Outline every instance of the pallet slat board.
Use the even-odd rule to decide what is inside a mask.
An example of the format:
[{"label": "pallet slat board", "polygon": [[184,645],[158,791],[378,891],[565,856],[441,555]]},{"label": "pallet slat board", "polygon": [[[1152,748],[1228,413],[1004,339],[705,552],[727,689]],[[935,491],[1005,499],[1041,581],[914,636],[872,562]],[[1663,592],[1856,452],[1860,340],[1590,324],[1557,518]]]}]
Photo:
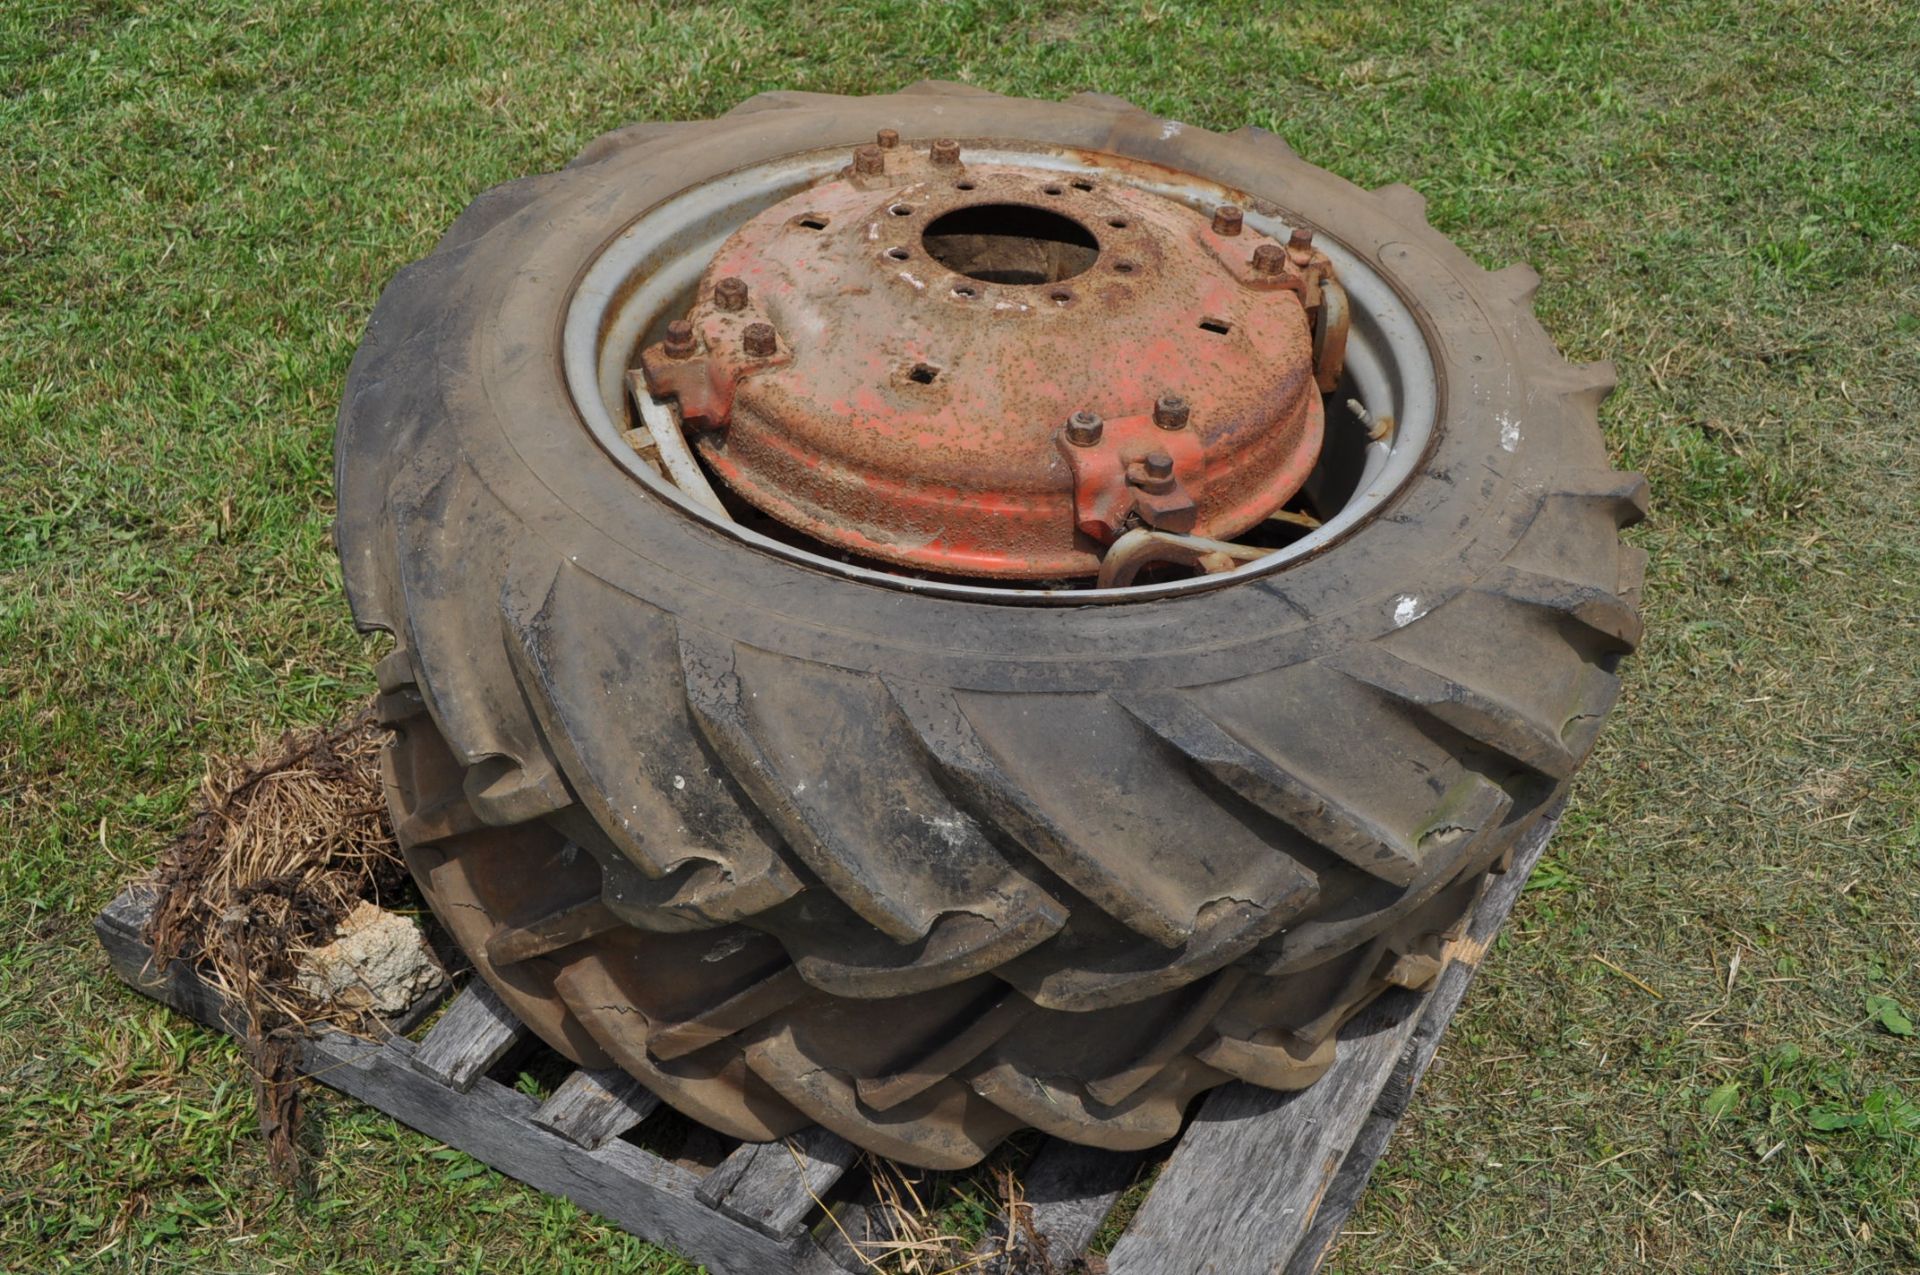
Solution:
[{"label": "pallet slat board", "polygon": [[637,1126],[659,1106],[659,1099],[632,1077],[618,1070],[578,1070],[572,1073],[532,1115],[532,1122],[590,1150]]},{"label": "pallet slat board", "polygon": [[[1086,1248],[1141,1168],[1164,1154],[1165,1164],[1107,1259],[1108,1275],[1234,1275],[1258,1271],[1313,1275],[1337,1239],[1492,941],[1558,821],[1554,811],[1517,847],[1509,873],[1491,878],[1462,936],[1450,945],[1442,973],[1425,992],[1390,991],[1342,1029],[1335,1065],[1313,1087],[1292,1095],[1229,1084],[1208,1094],[1170,1153],[1118,1153],[1046,1140],[1021,1173],[1019,1217],[997,1219],[968,1269],[983,1273],[1068,1267]],[[661,1111],[660,1101],[622,1072],[573,1070],[542,1103],[488,1074],[529,1037],[526,1029],[484,985],[474,981],[461,992],[417,1045],[410,1037],[440,997],[428,997],[389,1024],[393,1035],[377,1042],[324,1030],[302,1040],[300,1071],[547,1193],[563,1196],[630,1232],[699,1261],[718,1275],[872,1271],[896,1232],[882,1206],[853,1201],[865,1176],[856,1148],[818,1127],[773,1144],[740,1144],[704,1174],[625,1139]],[[95,930],[119,977],[137,990],[211,1027],[238,1035],[244,1026],[223,998],[180,962],[157,972],[141,934],[154,898],[150,887],[136,884],[96,917]]]},{"label": "pallet slat board", "polygon": [[1030,1258],[1042,1271],[1084,1252],[1139,1169],[1145,1153],[1109,1151],[1049,1139],[1021,1173],[1021,1202],[1015,1206],[1016,1217],[1000,1217],[974,1252],[976,1257]]},{"label": "pallet slat board", "polygon": [[527,1034],[527,1030],[486,984],[474,979],[434,1025],[411,1057],[413,1067],[457,1092],[465,1092]]},{"label": "pallet slat board", "polygon": [[[1446,950],[1442,976],[1424,993],[1393,992],[1382,996],[1342,1028],[1337,1063],[1315,1085],[1296,1093],[1278,1093],[1236,1084],[1207,1094],[1141,1208],[1109,1257],[1110,1275],[1185,1275],[1189,1272],[1273,1270],[1272,1254],[1291,1260],[1304,1249],[1318,1217],[1344,1219],[1353,1207],[1432,1050],[1494,934],[1521,892],[1543,841],[1505,874],[1494,877],[1465,933]],[[1355,1170],[1342,1208],[1327,1209],[1328,1198],[1343,1181],[1340,1169],[1351,1158]],[[1384,1097],[1394,1108],[1374,1146],[1364,1136]],[[1404,1067],[1412,1067],[1405,1091],[1392,1098],[1386,1093]],[[1459,991],[1444,1005],[1437,997],[1449,974]],[[1439,1010],[1426,1037],[1418,1031],[1431,1010]],[[1206,1253],[1206,1264],[1194,1266],[1194,1253]],[[1324,1255],[1324,1247],[1311,1258],[1310,1272]],[[1334,1221],[1325,1246],[1338,1236]],[[1483,934],[1477,923],[1491,918]]]},{"label": "pallet slat board", "polygon": [[857,1149],[832,1132],[814,1126],[778,1143],[742,1144],[703,1180],[697,1193],[701,1201],[729,1216],[774,1238],[792,1237],[858,1155]]}]

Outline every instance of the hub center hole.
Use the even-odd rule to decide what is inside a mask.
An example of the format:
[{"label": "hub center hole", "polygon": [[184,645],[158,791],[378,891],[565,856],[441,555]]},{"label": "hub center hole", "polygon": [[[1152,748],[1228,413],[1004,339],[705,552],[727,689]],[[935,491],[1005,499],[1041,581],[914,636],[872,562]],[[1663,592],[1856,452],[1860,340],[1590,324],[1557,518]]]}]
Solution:
[{"label": "hub center hole", "polygon": [[1038,208],[1012,204],[985,204],[956,209],[933,220],[923,232],[922,245],[932,258],[957,273],[993,284],[1038,285],[1068,280],[1091,267],[1099,255],[1099,243],[1092,233],[1074,219]]}]

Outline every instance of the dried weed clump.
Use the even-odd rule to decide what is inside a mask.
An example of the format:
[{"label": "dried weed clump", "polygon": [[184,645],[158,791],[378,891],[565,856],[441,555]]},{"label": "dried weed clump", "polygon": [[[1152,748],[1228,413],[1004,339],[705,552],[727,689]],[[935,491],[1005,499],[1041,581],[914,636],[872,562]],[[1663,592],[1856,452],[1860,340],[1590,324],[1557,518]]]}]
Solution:
[{"label": "dried weed clump", "polygon": [[330,942],[339,923],[363,900],[390,906],[408,895],[408,875],[388,825],[377,766],[383,733],[367,711],[336,726],[287,735],[252,759],[211,762],[191,822],[162,857],[155,874],[156,896],[147,933],[157,964],[185,960],[242,1012],[262,1125],[276,1174],[290,1183],[298,1178],[297,1034],[321,1024],[359,1032],[375,1027],[362,1007],[318,1001],[300,988],[296,963],[301,952]]}]

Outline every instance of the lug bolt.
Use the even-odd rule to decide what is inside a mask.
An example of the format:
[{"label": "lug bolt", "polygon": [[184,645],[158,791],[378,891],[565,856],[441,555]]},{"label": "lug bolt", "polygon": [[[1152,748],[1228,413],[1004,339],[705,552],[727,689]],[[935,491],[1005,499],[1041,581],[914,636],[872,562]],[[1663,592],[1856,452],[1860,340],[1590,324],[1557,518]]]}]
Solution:
[{"label": "lug bolt", "polygon": [[690,357],[693,353],[695,346],[692,324],[686,320],[674,320],[668,323],[663,349],[668,357],[679,359]]},{"label": "lug bolt", "polygon": [[1102,436],[1104,425],[1103,419],[1091,411],[1081,410],[1073,413],[1066,422],[1066,436],[1071,444],[1081,447],[1090,447],[1098,444]]},{"label": "lug bolt", "polygon": [[1149,478],[1155,480],[1163,480],[1171,477],[1173,473],[1173,461],[1165,451],[1155,451],[1144,458],[1144,468]]},{"label": "lug bolt", "polygon": [[1215,234],[1228,237],[1237,236],[1241,233],[1243,225],[1243,210],[1237,206],[1230,204],[1218,206],[1213,215],[1212,228]]},{"label": "lug bolt", "polygon": [[890,128],[884,128],[879,130],[876,136],[876,144],[883,149],[892,149],[898,146],[900,139],[900,135],[897,130]]},{"label": "lug bolt", "polygon": [[1264,275],[1276,275],[1283,272],[1288,263],[1286,250],[1275,244],[1268,243],[1257,246],[1252,256],[1252,268],[1256,273]]},{"label": "lug bolt", "polygon": [[1153,419],[1156,425],[1165,430],[1177,430],[1187,426],[1190,416],[1190,408],[1188,402],[1183,397],[1175,395],[1164,395],[1157,400],[1154,408]]},{"label": "lug bolt", "polygon": [[1312,247],[1314,235],[1311,229],[1304,227],[1296,227],[1291,230],[1288,247],[1301,250],[1308,250]]},{"label": "lug bolt", "polygon": [[869,144],[856,147],[853,157],[853,167],[855,174],[863,176],[874,176],[883,175],[885,170],[884,152],[878,145]]},{"label": "lug bolt", "polygon": [[734,276],[726,276],[714,283],[713,298],[717,307],[723,311],[736,312],[745,308],[749,299],[749,287],[743,280]]},{"label": "lug bolt", "polygon": [[932,141],[930,149],[930,158],[933,164],[944,167],[957,166],[960,162],[960,145],[956,140],[943,138]]},{"label": "lug bolt", "polygon": [[743,348],[748,356],[754,358],[769,358],[775,354],[777,347],[776,333],[772,325],[764,322],[756,322],[747,325],[742,334]]}]

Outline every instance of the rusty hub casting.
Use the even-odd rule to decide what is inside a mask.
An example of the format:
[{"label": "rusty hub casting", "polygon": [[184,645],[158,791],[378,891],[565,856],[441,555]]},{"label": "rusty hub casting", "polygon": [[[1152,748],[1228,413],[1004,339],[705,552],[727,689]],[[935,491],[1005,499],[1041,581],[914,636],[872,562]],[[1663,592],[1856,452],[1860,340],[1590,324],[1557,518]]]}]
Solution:
[{"label": "rusty hub casting", "polygon": [[[1227,542],[1275,515],[1311,473],[1325,430],[1321,393],[1339,380],[1347,309],[1331,263],[1303,229],[1284,244],[1252,229],[1230,204],[1204,213],[1114,177],[964,160],[957,142],[908,146],[887,130],[836,176],[761,211],[728,238],[701,278],[691,310],[641,355],[646,391],[672,401],[700,459],[737,497],[789,527],[857,557],[947,576],[1039,580],[1095,576],[1112,543],[1134,529]],[[1181,561],[1206,572],[1249,559],[1225,546]]]}]

